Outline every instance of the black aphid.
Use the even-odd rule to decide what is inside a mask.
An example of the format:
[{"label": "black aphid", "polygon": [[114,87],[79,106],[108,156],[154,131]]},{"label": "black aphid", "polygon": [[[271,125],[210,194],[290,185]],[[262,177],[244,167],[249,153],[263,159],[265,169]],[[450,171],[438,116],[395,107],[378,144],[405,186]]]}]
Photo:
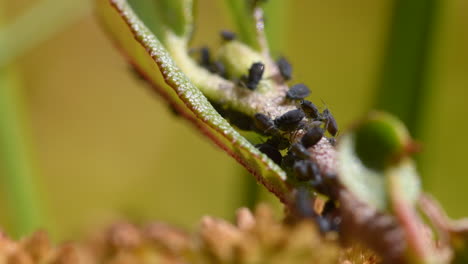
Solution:
[{"label": "black aphid", "polygon": [[230,121],[231,124],[242,130],[253,130],[252,124],[254,123],[252,118],[251,116],[239,111],[227,108],[226,107],[226,106],[218,102],[210,100],[211,105],[213,106],[218,113],[226,119]]},{"label": "black aphid", "polygon": [[309,128],[302,138],[301,141],[302,145],[306,148],[309,148],[313,146],[320,141],[324,134],[324,130],[320,127],[316,126],[312,126],[314,127]]},{"label": "black aphid", "polygon": [[332,137],[330,138],[328,138],[329,143],[333,146],[336,146],[336,139]]},{"label": "black aphid", "polygon": [[317,216],[317,214],[314,210],[310,192],[309,191],[308,189],[303,187],[299,187],[296,191],[295,198],[295,209],[298,216],[305,218],[312,218]]},{"label": "black aphid", "polygon": [[234,125],[239,128],[239,129],[248,131],[253,129],[252,126],[252,120],[251,116],[239,111],[229,109],[227,110],[226,111],[225,118],[226,118]]},{"label": "black aphid", "polygon": [[336,207],[337,209],[335,202],[331,199],[330,199],[326,201],[324,206],[323,207],[321,214],[323,215],[327,215],[335,211]]},{"label": "black aphid", "polygon": [[280,130],[285,131],[291,131],[298,127],[301,121],[305,116],[304,112],[300,109],[296,109],[287,112],[281,116],[276,118],[274,121],[275,124]]},{"label": "black aphid", "polygon": [[339,214],[336,209],[337,209],[335,202],[331,199],[329,199],[325,204],[322,210],[321,214],[322,218],[326,219],[329,222],[330,226],[330,231],[339,231],[339,229],[341,222],[341,218]]},{"label": "black aphid", "polygon": [[226,30],[224,30],[220,32],[220,34],[223,40],[227,41],[231,41],[235,39],[236,39],[236,34],[234,32]]},{"label": "black aphid", "polygon": [[251,90],[255,90],[257,87],[263,76],[263,75],[265,68],[264,64],[260,62],[255,62],[257,63],[253,63],[249,69],[249,73],[247,77],[243,76],[242,80],[247,88]]},{"label": "black aphid", "polygon": [[295,162],[293,166],[293,170],[297,180],[302,181],[308,181],[311,183],[312,187],[317,187],[322,184],[322,180],[319,168],[318,168],[317,164],[310,160],[300,160]]},{"label": "black aphid", "polygon": [[264,134],[271,134],[276,132],[278,130],[277,129],[273,120],[267,116],[261,113],[258,113],[254,115],[254,124],[255,126],[259,131],[260,132]]},{"label": "black aphid", "polygon": [[317,224],[321,232],[323,233],[327,232],[331,230],[331,226],[329,220],[321,216],[316,213],[313,207],[313,201],[311,195],[308,190],[309,189],[303,188],[298,188],[296,192],[295,199],[295,210],[298,217],[303,218],[313,219]]},{"label": "black aphid", "polygon": [[285,138],[279,135],[280,134],[276,134],[265,142],[273,146],[279,150],[283,150],[289,147],[290,145],[289,141]]},{"label": "black aphid", "polygon": [[210,51],[208,47],[202,47],[200,50],[200,65],[206,68],[209,68],[211,64],[211,56]]},{"label": "black aphid", "polygon": [[293,100],[300,100],[310,95],[310,89],[304,84],[301,83],[294,85],[287,91],[286,96],[288,99]]},{"label": "black aphid", "polygon": [[322,114],[323,118],[326,122],[327,131],[333,136],[335,136],[336,135],[338,131],[338,127],[337,123],[335,119],[329,110],[330,109],[325,109]]},{"label": "black aphid", "polygon": [[310,159],[310,153],[302,144],[298,143],[293,143],[295,144],[292,144],[289,150],[289,154],[290,152],[294,157],[296,159],[301,160],[305,160]]},{"label": "black aphid", "polygon": [[222,77],[226,78],[227,77],[226,72],[225,65],[220,61],[216,61],[212,63],[209,68],[210,72],[215,73],[221,76]]},{"label": "black aphid", "polygon": [[280,152],[273,146],[267,143],[257,144],[256,146],[259,150],[260,151],[265,154],[272,160],[276,163],[276,164],[281,165],[282,160],[282,156]]},{"label": "black aphid", "polygon": [[312,102],[307,100],[303,100],[302,102],[301,100],[301,108],[308,117],[312,119],[317,119],[320,115],[320,113],[317,107]]},{"label": "black aphid", "polygon": [[291,79],[292,77],[292,67],[290,63],[288,62],[286,58],[282,57],[280,57],[276,62],[281,75],[283,78],[283,79],[287,81]]},{"label": "black aphid", "polygon": [[296,160],[296,159],[292,153],[289,152],[283,157],[282,161],[282,165],[280,165],[284,168],[288,168],[288,169],[293,167],[294,163]]}]

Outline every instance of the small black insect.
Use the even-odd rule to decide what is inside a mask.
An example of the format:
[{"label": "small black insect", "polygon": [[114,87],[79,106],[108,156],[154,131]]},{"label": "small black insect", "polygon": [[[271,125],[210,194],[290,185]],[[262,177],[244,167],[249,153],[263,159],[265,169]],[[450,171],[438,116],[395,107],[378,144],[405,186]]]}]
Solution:
[{"label": "small black insect", "polygon": [[298,217],[302,218],[306,218],[314,220],[318,226],[320,231],[323,233],[327,232],[331,230],[331,226],[329,220],[321,216],[316,213],[313,207],[313,200],[310,193],[306,188],[298,188],[296,192],[295,199],[295,210]]},{"label": "small black insect", "polygon": [[255,62],[257,63],[253,63],[249,69],[249,73],[247,77],[243,76],[241,77],[242,81],[247,88],[251,90],[255,90],[257,87],[263,76],[264,70],[265,70],[265,66],[264,64],[260,62]]},{"label": "small black insect", "polygon": [[292,144],[289,150],[289,154],[290,152],[295,158],[296,159],[301,160],[305,160],[310,159],[310,153],[302,144],[298,143],[293,143],[295,144]]},{"label": "small black insect", "polygon": [[329,110],[330,109],[325,109],[322,114],[322,117],[326,122],[327,131],[333,136],[335,136],[336,135],[338,131],[338,127],[337,123],[335,119]]},{"label": "small black insect", "polygon": [[301,141],[302,145],[306,148],[309,148],[313,146],[320,141],[324,134],[324,130],[320,127],[318,126],[314,126],[310,128],[309,128],[302,138]]},{"label": "small black insect", "polygon": [[210,66],[209,70],[211,71],[209,72],[215,73],[219,75],[224,78],[228,77],[227,76],[225,66],[221,61],[214,61]]},{"label": "small black insect", "polygon": [[255,126],[259,131],[260,132],[264,134],[271,134],[277,132],[277,129],[273,120],[267,116],[261,113],[256,113],[254,116],[254,124]]},{"label": "small black insect", "polygon": [[322,180],[319,168],[318,168],[317,164],[310,160],[300,160],[295,162],[293,166],[293,170],[295,174],[297,180],[302,181],[308,181],[311,183],[312,187],[316,187],[322,184]]},{"label": "small black insect", "polygon": [[288,81],[289,80],[292,78],[292,67],[291,65],[286,58],[282,57],[280,57],[277,61],[276,63],[280,72],[280,73],[284,80]]},{"label": "small black insect", "polygon": [[230,109],[226,109],[224,117],[227,119],[234,125],[240,129],[242,130],[246,130],[247,131],[252,130],[252,117],[242,112]]},{"label": "small black insect", "polygon": [[301,107],[301,108],[308,117],[312,119],[317,119],[320,115],[320,113],[317,107],[312,102],[307,100],[303,100],[300,105]]},{"label": "small black insect", "polygon": [[220,34],[223,40],[227,41],[231,41],[235,39],[236,39],[236,34],[234,32],[226,30],[224,30],[220,32]]},{"label": "small black insect", "polygon": [[204,47],[200,48],[200,60],[199,64],[204,67],[208,69],[210,69],[209,68],[211,64],[211,56],[210,51],[208,47]]},{"label": "small black insect", "polygon": [[283,158],[281,167],[289,169],[293,167],[294,163],[296,160],[296,159],[292,153],[288,152]]},{"label": "small black insect", "polygon": [[336,146],[336,139],[332,137],[331,137],[329,138],[328,139],[329,143],[333,146]]},{"label": "small black insect", "polygon": [[329,199],[325,204],[322,210],[321,214],[322,218],[326,219],[329,222],[330,226],[330,230],[328,231],[339,231],[339,229],[341,222],[341,218],[339,214],[339,212],[337,212],[337,207],[334,201],[335,200]]},{"label": "small black insect", "polygon": [[312,199],[311,195],[308,189],[304,187],[299,187],[296,191],[294,199],[295,210],[298,215],[299,216],[303,218],[312,218],[318,215],[317,214],[314,210]]},{"label": "small black insect", "polygon": [[310,89],[304,84],[301,83],[294,85],[287,91],[286,96],[288,99],[295,100],[300,100],[310,95]]},{"label": "small black insect", "polygon": [[300,109],[296,109],[287,112],[281,116],[277,117],[274,121],[274,123],[280,130],[285,131],[291,131],[298,127],[298,126],[302,120],[305,116],[304,112]]},{"label": "small black insect", "polygon": [[335,211],[337,207],[336,206],[335,202],[331,199],[330,199],[326,201],[323,207],[321,214],[323,215],[327,215]]},{"label": "small black insect", "polygon": [[259,150],[260,151],[265,154],[272,160],[276,163],[276,164],[281,165],[282,160],[282,156],[280,152],[273,146],[267,143],[257,144],[256,146]]},{"label": "small black insect", "polygon": [[276,134],[265,142],[273,146],[279,150],[283,150],[289,147],[290,145],[289,141],[285,138],[279,135],[280,134]]}]

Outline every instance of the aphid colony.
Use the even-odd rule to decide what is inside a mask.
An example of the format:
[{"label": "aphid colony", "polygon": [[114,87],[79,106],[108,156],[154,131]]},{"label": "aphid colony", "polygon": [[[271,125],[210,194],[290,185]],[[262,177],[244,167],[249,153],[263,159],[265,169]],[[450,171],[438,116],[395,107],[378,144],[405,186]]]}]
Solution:
[{"label": "aphid colony", "polygon": [[[296,204],[298,210],[303,217],[314,218],[322,231],[336,230],[339,222],[332,212],[335,205],[332,199],[327,202],[321,216],[303,203],[310,202],[309,192],[310,188],[331,198],[334,196],[328,186],[330,181],[334,181],[334,177],[327,175],[322,175],[318,166],[311,158],[310,148],[313,148],[325,135],[327,131],[331,137],[327,139],[333,146],[338,132],[337,123],[329,109],[325,109],[321,113],[314,103],[305,99],[311,93],[309,88],[302,82],[291,86],[285,95],[285,100],[296,106],[296,109],[288,111],[273,119],[265,113],[257,113],[252,117],[238,111],[228,110],[218,103],[212,101],[212,104],[218,112],[241,130],[255,131],[269,138],[264,142],[255,146],[273,161],[287,171],[290,176],[288,180],[301,186],[308,186],[303,191],[300,187],[297,191]],[[214,73],[231,80],[238,84],[243,89],[247,89],[251,91],[256,91],[260,83],[264,79],[265,65],[260,61],[253,62],[246,72],[240,74],[240,78],[234,79],[227,74],[225,65],[219,60],[212,61],[208,48],[200,48],[199,65]],[[275,62],[279,73],[284,82],[292,79],[292,65],[282,56]],[[223,42],[230,42],[236,39],[236,35],[228,31],[222,31],[221,35]],[[297,135],[301,135],[298,140]]]}]

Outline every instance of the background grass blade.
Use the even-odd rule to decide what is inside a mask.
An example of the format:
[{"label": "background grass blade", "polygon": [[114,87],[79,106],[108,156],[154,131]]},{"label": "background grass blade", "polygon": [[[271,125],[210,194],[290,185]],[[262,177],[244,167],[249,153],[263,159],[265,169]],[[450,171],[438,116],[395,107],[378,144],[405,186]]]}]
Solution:
[{"label": "background grass blade", "polygon": [[288,29],[290,29],[289,24],[289,13],[291,2],[282,0],[269,0],[265,5],[265,30],[269,45],[271,51],[274,56],[282,54],[287,51],[287,38],[286,34]]},{"label": "background grass blade", "polygon": [[2,199],[4,199],[8,208],[9,225],[14,235],[18,237],[29,233],[41,227],[42,222],[41,219],[39,206],[40,202],[36,193],[35,175],[30,156],[27,132],[26,131],[22,106],[23,106],[19,90],[20,89],[18,77],[14,69],[6,69],[0,69],[0,180],[3,186],[2,193]]},{"label": "background grass blade", "polygon": [[425,103],[431,93],[431,86],[426,82],[430,61],[430,57],[433,37],[437,20],[440,2],[439,0],[416,0],[412,1],[398,0],[394,4],[393,13],[380,82],[376,100],[376,105],[378,109],[390,112],[398,116],[408,127],[412,134],[417,136],[419,133],[418,129],[421,125],[422,117]]},{"label": "background grass blade", "polygon": [[11,22],[0,27],[0,67],[6,65],[14,60],[18,56],[26,52],[49,38],[54,34],[68,26],[85,15],[90,13],[91,5],[89,1],[66,1],[44,0],[37,3]]},{"label": "background grass blade", "polygon": [[255,26],[255,22],[252,15],[249,11],[248,1],[232,0],[225,0],[228,12],[233,20],[235,26],[241,40],[248,45],[256,49],[259,49],[259,45],[257,40]]}]

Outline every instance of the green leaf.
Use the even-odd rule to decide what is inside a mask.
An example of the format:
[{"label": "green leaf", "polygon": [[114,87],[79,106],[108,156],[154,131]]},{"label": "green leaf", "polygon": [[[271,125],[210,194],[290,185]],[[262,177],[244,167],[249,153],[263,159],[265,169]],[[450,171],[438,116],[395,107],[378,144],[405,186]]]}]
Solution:
[{"label": "green leaf", "polygon": [[193,31],[194,17],[192,10],[192,6],[196,3],[194,0],[161,1],[154,0],[129,0],[128,2],[136,14],[141,20],[152,32],[158,36],[162,36],[167,29],[179,36],[189,37]]},{"label": "green leaf", "polygon": [[[153,84],[154,89],[176,108],[182,115],[190,121],[210,139],[234,158],[256,176],[258,180],[283,201],[287,200],[288,187],[285,182],[286,178],[286,173],[264,154],[260,152],[247,140],[243,137],[223,118],[216,112],[205,96],[212,98],[220,95],[212,87],[218,87],[219,82],[226,82],[220,78],[211,76],[207,71],[197,66],[195,62],[188,58],[187,44],[188,38],[180,36],[170,30],[163,36],[166,46],[162,45],[160,39],[151,32],[135,13],[131,6],[124,0],[96,0],[98,13],[103,24],[119,47],[125,54],[127,58],[147,80]],[[199,85],[208,83],[212,84],[207,86]],[[186,76],[191,75],[191,80]]]},{"label": "green leaf", "polygon": [[407,155],[406,151],[406,147],[411,141],[407,131],[401,122],[389,115],[382,113],[373,113],[365,120],[356,126],[355,129],[341,138],[338,148],[339,170],[340,179],[346,187],[362,201],[382,211],[386,211],[392,208],[391,197],[395,189],[400,198],[409,203],[414,204],[419,196],[420,190],[420,181],[413,162]]}]

